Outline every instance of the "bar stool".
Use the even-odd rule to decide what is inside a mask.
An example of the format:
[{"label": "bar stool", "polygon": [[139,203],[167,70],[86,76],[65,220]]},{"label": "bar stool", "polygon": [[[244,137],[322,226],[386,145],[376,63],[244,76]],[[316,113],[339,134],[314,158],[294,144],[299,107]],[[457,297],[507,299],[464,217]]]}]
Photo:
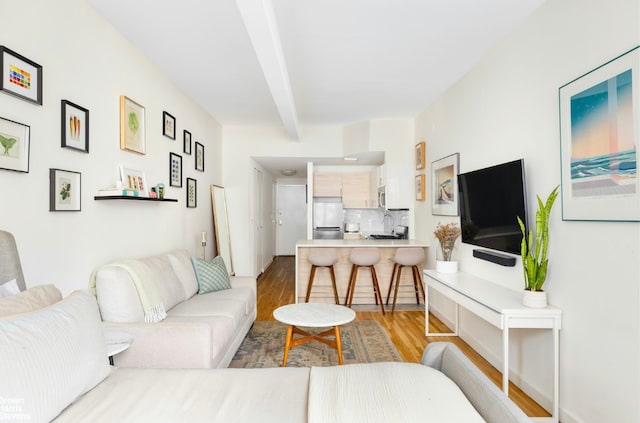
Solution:
[{"label": "bar stool", "polygon": [[365,267],[371,269],[372,280],[376,305],[379,304],[383,315],[386,314],[382,300],[376,272],[374,265],[380,261],[380,254],[378,248],[371,247],[373,248],[352,248],[350,255],[350,260],[352,265],[345,303],[351,308],[356,285],[358,269],[361,267]]},{"label": "bar stool", "polygon": [[403,267],[411,267],[417,304],[420,304],[419,293],[422,294],[423,301],[425,301],[425,294],[420,271],[417,266],[424,261],[424,248],[398,248],[393,259],[394,265],[390,281],[386,303],[388,306],[391,293],[394,283],[394,276],[396,276],[392,312],[392,314],[395,309],[399,285],[400,285],[401,272]]},{"label": "bar stool", "polygon": [[318,267],[328,268],[332,283],[335,301],[339,306],[340,302],[337,291],[334,269],[333,265],[338,261],[338,257],[336,249],[332,248],[319,248],[317,249],[311,249],[308,254],[307,260],[311,263],[311,267],[305,302],[309,302],[309,300],[316,271]]}]

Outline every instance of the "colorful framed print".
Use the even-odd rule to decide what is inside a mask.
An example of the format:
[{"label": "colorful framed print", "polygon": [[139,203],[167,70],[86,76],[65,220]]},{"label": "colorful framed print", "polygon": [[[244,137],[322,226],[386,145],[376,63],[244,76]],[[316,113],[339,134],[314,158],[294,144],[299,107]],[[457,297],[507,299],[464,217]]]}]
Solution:
[{"label": "colorful framed print", "polygon": [[432,215],[459,216],[458,185],[457,178],[459,166],[459,154],[456,153],[432,162],[431,195],[432,201]]},{"label": "colorful framed print", "polygon": [[127,97],[123,95],[120,98],[120,148],[140,154],[146,154],[146,133],[145,108],[141,105]]},{"label": "colorful framed print", "polygon": [[146,177],[144,172],[120,166],[120,175],[122,183],[123,189],[132,190],[138,192],[138,196],[143,197],[148,197],[149,188],[146,181]]},{"label": "colorful framed print", "polygon": [[416,201],[424,201],[425,199],[425,176],[424,174],[420,174],[415,177],[415,191]]},{"label": "colorful framed print", "polygon": [[415,152],[416,170],[420,170],[425,168],[426,164],[425,159],[426,152],[425,154],[425,143],[426,142],[422,141],[415,145]]},{"label": "colorful framed print", "polygon": [[163,110],[163,135],[173,140],[177,139],[176,138],[176,120],[174,116],[167,112]]},{"label": "colorful framed print", "polygon": [[0,82],[0,90],[27,101],[42,105],[42,66],[9,49],[4,46],[0,46],[0,71],[1,75]]},{"label": "colorful framed print", "polygon": [[186,198],[187,208],[197,208],[197,182],[195,179],[186,177],[186,181],[187,187],[186,194]]},{"label": "colorful framed print", "polygon": [[51,168],[49,171],[50,191],[49,211],[81,211],[81,174],[77,172]]},{"label": "colorful framed print", "polygon": [[201,143],[197,142],[195,144],[195,168],[196,170],[204,172],[204,147]]},{"label": "colorful framed print", "polygon": [[30,127],[26,125],[6,119],[0,117],[0,168],[3,169],[27,173],[29,172],[30,138]]},{"label": "colorful framed print", "polygon": [[89,152],[89,111],[86,109],[67,100],[61,100],[61,147],[73,149],[87,153]]},{"label": "colorful framed print", "polygon": [[562,220],[611,221],[640,221],[640,187],[638,173],[640,125],[640,46],[629,51],[564,85],[559,89],[561,146],[561,170]]},{"label": "colorful framed print", "polygon": [[192,147],[191,133],[187,130],[183,130],[183,152],[188,155],[191,155]]},{"label": "colorful framed print", "polygon": [[174,153],[170,153],[170,186],[178,187],[182,187],[182,156]]}]

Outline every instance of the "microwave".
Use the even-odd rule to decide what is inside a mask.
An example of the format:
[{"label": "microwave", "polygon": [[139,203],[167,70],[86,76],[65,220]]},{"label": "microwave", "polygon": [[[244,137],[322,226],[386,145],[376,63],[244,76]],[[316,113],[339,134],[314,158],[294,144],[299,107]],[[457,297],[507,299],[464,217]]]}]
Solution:
[{"label": "microwave", "polygon": [[378,192],[377,196],[378,200],[378,207],[382,208],[386,208],[386,191],[384,186],[378,188]]}]

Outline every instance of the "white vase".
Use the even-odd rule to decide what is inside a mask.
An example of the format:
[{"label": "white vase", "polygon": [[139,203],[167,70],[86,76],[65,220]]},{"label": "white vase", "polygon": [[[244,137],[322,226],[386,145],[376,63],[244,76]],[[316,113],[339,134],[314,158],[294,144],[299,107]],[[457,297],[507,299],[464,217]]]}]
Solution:
[{"label": "white vase", "polygon": [[534,308],[543,308],[547,307],[547,296],[545,291],[538,291],[524,290],[523,297],[523,305],[527,307]]},{"label": "white vase", "polygon": [[436,271],[439,273],[457,273],[458,269],[458,262],[456,261],[450,261],[436,260]]}]

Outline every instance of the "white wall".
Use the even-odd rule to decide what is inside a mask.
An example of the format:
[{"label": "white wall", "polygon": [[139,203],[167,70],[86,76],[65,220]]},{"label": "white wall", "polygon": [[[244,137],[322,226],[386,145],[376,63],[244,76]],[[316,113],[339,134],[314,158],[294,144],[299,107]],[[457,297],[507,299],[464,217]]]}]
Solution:
[{"label": "white wall", "polygon": [[[458,83],[416,119],[416,139],[424,138],[427,143],[427,153],[433,160],[459,151],[461,172],[520,158],[525,158],[530,218],[535,214],[535,193],[545,197],[560,180],[558,87],[639,44],[640,39],[640,9],[637,0],[549,0],[532,16]],[[562,221],[559,198],[551,217],[550,269],[546,288],[550,302],[563,310],[563,328],[561,332],[560,417],[563,422],[640,422],[639,398],[640,394],[640,264],[640,227],[639,223]],[[548,406],[551,393],[551,335],[545,332],[515,331],[511,360],[514,378],[528,392]],[[470,246],[460,245],[459,252],[461,269],[517,290],[522,289],[522,267],[519,259],[515,268],[506,268],[473,258]],[[498,367],[501,361],[500,332],[465,312],[462,317],[464,338]],[[432,232],[441,216],[431,216],[429,201],[416,205],[418,238],[433,239]],[[434,261],[435,249],[430,250],[430,262]],[[451,310],[443,307],[445,315]]]},{"label": "white wall", "polygon": [[[182,94],[128,42],[81,0],[24,0],[18,8],[15,2],[0,0],[0,8],[3,12],[3,23],[0,27],[0,43],[43,66],[43,106],[37,105],[0,93],[0,117],[31,125],[30,173],[18,173],[0,169],[0,228],[12,232],[16,238],[28,287],[53,282],[66,294],[75,289],[86,288],[92,269],[113,259],[161,253],[174,248],[185,248],[200,255],[199,233],[207,230],[212,241],[213,229],[209,183],[221,183],[221,127],[214,119]],[[98,189],[113,185],[118,175],[119,164],[144,171],[149,184],[165,182],[167,197],[179,199],[179,203],[162,203],[119,201],[93,201],[93,195]],[[147,154],[143,156],[119,150],[119,97],[122,93],[146,107]],[[67,99],[90,110],[90,154],[60,147],[60,99]],[[81,212],[49,212],[49,167],[79,172],[82,176]],[[192,139],[205,145],[205,173],[194,171],[194,157],[182,154],[182,129],[192,132]],[[183,188],[169,187],[168,178],[169,151],[183,155]],[[184,179],[188,176],[198,180],[198,208],[186,209]],[[177,140],[173,141],[163,136],[161,131],[162,113],[165,109],[177,119]],[[207,247],[209,257],[213,252],[213,245]]]}]

